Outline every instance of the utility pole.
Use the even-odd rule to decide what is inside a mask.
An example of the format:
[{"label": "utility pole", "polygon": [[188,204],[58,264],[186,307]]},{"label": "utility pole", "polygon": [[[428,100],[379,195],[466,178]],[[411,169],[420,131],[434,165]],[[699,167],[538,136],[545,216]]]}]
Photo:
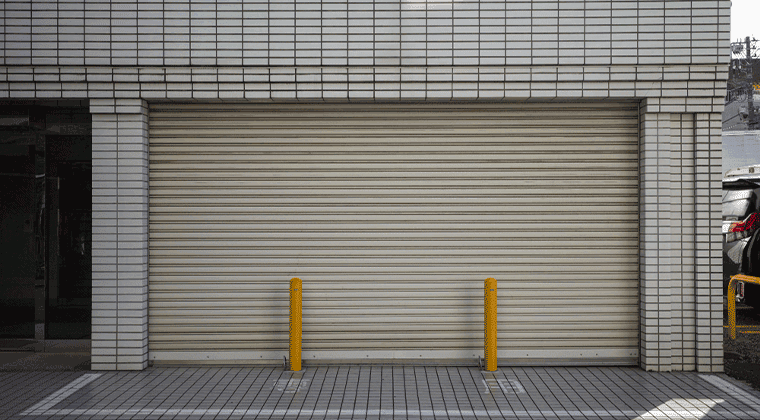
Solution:
[{"label": "utility pole", "polygon": [[746,54],[747,60],[745,86],[747,97],[747,110],[748,114],[747,121],[747,126],[748,130],[753,130],[757,129],[758,122],[755,117],[755,113],[753,99],[754,94],[753,77],[753,63],[750,37],[748,35],[745,39],[746,47]]},{"label": "utility pole", "polygon": [[760,129],[760,113],[756,112],[754,105],[753,95],[755,90],[754,67],[756,61],[756,46],[757,40],[751,37],[747,37],[743,40],[731,43],[731,53],[733,57],[729,69],[729,74],[728,89],[726,99],[726,104],[735,101],[746,105],[746,111],[740,111],[742,118],[742,122],[747,123],[747,130],[755,130]]}]

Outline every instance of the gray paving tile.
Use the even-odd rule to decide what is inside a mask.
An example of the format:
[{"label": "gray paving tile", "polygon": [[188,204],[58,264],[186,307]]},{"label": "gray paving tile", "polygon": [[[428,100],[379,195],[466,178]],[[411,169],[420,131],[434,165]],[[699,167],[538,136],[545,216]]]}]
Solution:
[{"label": "gray paving tile", "polygon": [[[12,414],[34,404],[35,400],[26,400],[22,397],[28,394],[35,389],[35,385],[49,383],[53,374],[42,372],[26,372],[26,374],[19,372],[12,373],[6,372],[0,372],[0,378],[3,382],[0,394],[0,418],[7,418]],[[38,395],[46,396],[53,393],[57,389],[51,388],[38,390]]]},{"label": "gray paving tile", "polygon": [[[20,416],[26,420],[38,417],[74,419],[274,419],[416,419],[463,419],[474,420],[498,418],[559,419],[608,419],[657,418],[754,419],[760,417],[760,394],[750,390],[741,391],[740,397],[708,382],[695,373],[649,373],[629,368],[502,368],[492,373],[468,367],[401,366],[311,366],[296,374],[279,368],[218,368],[206,367],[152,368],[142,372],[101,372],[94,381],[82,386],[66,397],[50,404],[40,416]],[[8,418],[54,394],[80,376],[82,372],[20,375],[16,373],[2,374],[0,405],[4,418]],[[8,395],[14,396],[19,401],[10,401]]]},{"label": "gray paving tile", "polygon": [[9,383],[12,385],[0,392],[0,418],[4,419],[13,417],[18,413],[24,411],[84,374],[86,372],[44,372],[40,371],[36,372],[0,372],[0,380],[5,384]]},{"label": "gray paving tile", "polygon": [[[618,413],[634,412],[633,408],[628,404],[621,397],[625,395],[615,383],[609,380],[606,376],[599,374],[598,369],[579,369],[579,373],[575,376],[580,376],[592,387],[591,391],[595,400],[610,411]],[[625,414],[614,415],[613,418],[622,418],[626,419],[632,417]]]}]

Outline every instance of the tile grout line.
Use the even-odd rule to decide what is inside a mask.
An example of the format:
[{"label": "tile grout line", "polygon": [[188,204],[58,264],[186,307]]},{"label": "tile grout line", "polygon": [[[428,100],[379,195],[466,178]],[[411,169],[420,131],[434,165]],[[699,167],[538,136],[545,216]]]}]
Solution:
[{"label": "tile grout line", "polygon": [[[603,391],[611,389],[612,384],[608,383],[610,382],[609,377],[602,374],[597,375],[595,371],[589,369],[587,375],[583,370],[580,375],[590,382],[597,392],[619,411],[625,412],[628,411],[636,413],[633,406],[615,394],[616,398],[612,399],[604,395]],[[621,390],[623,390],[615,384],[614,386]],[[606,388],[600,388],[600,384],[604,387]],[[593,397],[598,401],[600,400],[596,397]],[[590,375],[593,379],[593,380],[587,376]]]},{"label": "tile grout line", "polygon": [[[165,381],[168,379],[178,380],[183,378],[192,376],[192,368],[181,368],[174,372],[170,373],[164,380]],[[158,406],[167,401],[171,395],[170,393],[164,394],[164,390],[168,388],[163,388],[165,389],[160,392],[148,402],[148,407],[153,402],[160,398],[161,400],[158,404]],[[175,389],[179,389],[179,386],[174,387],[174,383],[170,381],[168,385]],[[155,410],[159,407],[154,407]]]},{"label": "tile grout line", "polygon": [[219,397],[227,396],[222,407],[226,406],[231,401],[233,396],[238,390],[251,371],[246,372],[246,369],[242,368],[235,368],[235,375],[222,392]]},{"label": "tile grout line", "polygon": [[760,399],[752,395],[727,381],[714,375],[698,374],[699,377],[721,390],[728,390],[749,401],[742,401],[746,403],[749,402],[751,407],[757,410],[760,410]]},{"label": "tile grout line", "polygon": [[[261,395],[264,388],[270,379],[274,377],[275,368],[268,368],[266,369],[262,369],[262,372],[267,371],[266,377],[260,373],[254,379],[249,386],[249,388],[238,403],[237,406],[239,406],[245,401],[247,408],[234,411],[237,412],[241,411],[243,412],[247,411],[253,405],[257,398]],[[247,399],[248,393],[255,394],[251,398]],[[277,375],[278,379],[281,375]]]},{"label": "tile grout line", "polygon": [[327,407],[330,412],[340,412],[343,405],[343,400],[346,394],[346,386],[348,379],[348,372],[341,366],[336,366],[331,368],[334,372],[333,381],[331,385],[332,389],[330,397],[327,403]]},{"label": "tile grout line", "polygon": [[[525,408],[522,402],[519,398],[515,399],[508,396],[506,390],[499,387],[502,396],[509,410],[516,411],[515,407],[518,405],[523,409]],[[498,369],[498,373],[509,383],[510,389],[514,392],[514,386],[509,382],[510,378],[519,383],[519,380],[517,375],[512,368],[508,367]],[[503,410],[502,405],[504,404],[499,404],[500,401],[494,397],[492,393],[491,394],[499,410]],[[484,376],[482,371],[480,371],[478,378],[482,380]],[[509,372],[508,376],[505,372]],[[520,384],[521,388],[522,384]],[[512,395],[516,394],[509,394]]]},{"label": "tile grout line", "polygon": [[[688,398],[684,398],[674,403],[678,404],[682,408],[686,406],[687,404],[703,411],[707,417],[712,409],[713,408],[708,408],[705,410],[696,405],[693,402],[685,401],[690,399],[694,400],[694,399],[702,401],[707,398],[700,397],[696,393],[698,388],[692,387],[691,388],[682,386],[685,380],[677,381],[673,378],[669,376],[663,376],[662,382],[670,389],[676,389],[682,393],[688,394]],[[711,399],[716,405],[720,404],[720,401],[712,398]],[[729,401],[725,401],[726,403],[730,403]]]},{"label": "tile grout line", "polygon": [[[194,368],[190,368],[191,375],[190,378],[195,377],[195,380],[190,384],[186,381],[179,385],[176,389],[180,393],[171,403],[170,407],[182,401],[182,400],[195,386],[201,380],[206,377],[206,373],[204,372],[204,368],[192,367]],[[160,411],[159,407],[151,410]],[[206,367],[205,370],[209,370]]]},{"label": "tile grout line", "polygon": [[[312,411],[311,417],[313,418],[315,412],[321,412],[317,407],[318,407],[322,396],[325,389],[325,383],[328,377],[329,367],[318,367],[315,373],[315,378],[319,373],[319,377],[321,377],[321,382],[319,385],[319,389],[316,400],[314,402],[314,408]],[[327,409],[324,410],[327,412]],[[328,408],[329,410],[329,403]]]},{"label": "tile grout line", "polygon": [[[355,409],[357,404],[359,389],[359,383],[360,376],[358,372],[356,371],[356,367],[350,366],[349,369],[349,377],[351,379],[352,371],[356,379],[356,383],[353,392],[353,401],[349,398],[346,402],[351,403],[352,409]],[[346,401],[345,398],[344,397],[344,401]]]},{"label": "tile grout line", "polygon": [[[474,384],[474,382],[469,382],[475,385],[474,387],[466,385],[466,378],[472,379],[470,372],[471,368],[465,367],[458,367],[454,369],[454,370],[459,378],[461,384],[465,395],[469,403],[470,407],[474,409],[474,404],[480,403],[479,406],[481,406],[484,411],[488,412],[488,408],[483,400],[482,393],[478,391],[477,384]],[[471,395],[469,389],[474,389],[477,399]],[[466,371],[468,375],[462,375],[462,370]],[[488,415],[489,419],[492,416]]]},{"label": "tile grout line", "polygon": [[[234,380],[238,373],[233,374],[231,380],[225,380],[230,374],[233,368],[226,367],[219,370],[220,372],[216,374],[222,376],[211,386],[211,390],[205,394],[204,399],[199,404],[199,406],[207,405],[206,409],[212,411],[216,410],[213,408],[216,403],[230,384]],[[215,396],[213,396],[212,391],[216,391],[219,387],[221,390],[217,392]],[[212,395],[213,400],[208,399]]]},{"label": "tile grout line", "polygon": [[[7,381],[8,385],[8,393],[2,392],[0,395],[9,396],[7,395],[13,396],[8,400],[0,405],[0,409],[4,409],[6,412],[10,412],[10,410],[20,405],[25,406],[28,402],[23,400],[19,401],[19,399],[13,397],[20,396],[21,391],[14,392],[14,386],[18,386],[20,381],[22,385],[18,387],[23,390],[26,384],[33,383],[41,378],[45,378],[45,372],[36,372],[30,375],[24,375],[21,371],[17,376],[18,380],[15,379]],[[52,381],[55,379],[47,379],[47,381]]]},{"label": "tile grout line", "polygon": [[[484,397],[486,395],[483,391],[479,391],[481,384],[484,379],[483,371],[478,368],[470,368],[466,370],[468,373],[470,381],[474,388],[476,393],[480,396],[481,401],[486,410],[489,414],[489,417],[492,417],[490,413],[494,411],[501,412],[504,410],[495,397],[489,387],[488,393],[488,397]],[[510,410],[515,410],[506,395],[504,390],[500,386],[499,388],[504,398],[502,399]],[[503,368],[502,368],[497,371],[504,379],[508,381],[508,379],[504,373]],[[496,378],[496,374],[494,374],[494,378]],[[478,382],[479,379],[482,382]]]},{"label": "tile grout line", "polygon": [[[572,408],[572,412],[585,413],[590,411],[606,413],[608,412],[593,396],[586,384],[582,383],[574,378],[573,371],[566,369],[562,369],[561,371],[557,371],[555,375],[551,375],[551,373],[543,370],[544,377],[540,376],[545,385],[551,387],[551,385],[555,386],[557,390],[556,395],[561,392],[562,399],[557,398],[558,403],[566,410]],[[577,387],[572,386],[568,380],[568,377],[575,381]],[[581,389],[587,396],[581,394],[575,389]],[[598,408],[591,404],[591,400],[597,404]],[[552,381],[550,385],[547,381]],[[580,402],[584,406],[579,406]]]},{"label": "tile grout line", "polygon": [[[637,375],[630,375],[624,376],[614,369],[612,369],[608,372],[615,378],[624,383],[630,388],[630,392],[628,395],[636,405],[631,407],[636,411],[641,411],[646,412],[646,407],[656,403],[650,399],[648,395],[640,392],[641,386],[641,382],[649,382],[644,379],[642,379]],[[639,386],[634,387],[629,385],[631,379],[634,379],[635,384]],[[642,406],[642,401],[646,402],[646,404]]]},{"label": "tile grout line", "polygon": [[[443,386],[447,387],[446,391],[450,392],[453,397],[457,411],[461,412],[466,411],[464,408],[467,405],[471,406],[469,411],[474,411],[468,399],[466,402],[461,400],[462,396],[457,394],[457,388],[454,383],[451,376],[451,369],[447,368],[443,370],[444,374],[439,374],[439,381],[442,376],[444,379],[444,383],[442,386],[442,392],[443,390]],[[444,399],[446,395],[444,391]]]},{"label": "tile grout line", "polygon": [[[235,406],[232,410],[237,410],[240,405],[243,401],[245,396],[250,390],[253,385],[262,373],[265,370],[261,369],[254,374],[253,375],[254,370],[250,370],[245,376],[237,388],[230,397],[231,399],[237,395],[239,390],[245,389],[245,390],[240,397],[236,398]],[[247,381],[251,378],[250,382]]]},{"label": "tile grout line", "polygon": [[98,385],[99,385],[98,389],[91,398],[93,399],[98,398],[99,403],[103,404],[107,407],[109,403],[114,400],[110,397],[118,391],[122,385],[122,380],[117,372],[108,372]]},{"label": "tile grout line", "polygon": [[413,373],[414,381],[415,394],[417,398],[417,406],[419,410],[422,410],[423,405],[422,404],[423,400],[420,399],[420,391],[421,379],[418,379],[418,367],[411,367],[412,373]]},{"label": "tile grout line", "polygon": [[[316,378],[319,372],[320,366],[314,366],[312,367],[303,367],[297,380],[298,382],[291,398],[288,402],[286,412],[295,412],[299,413],[303,412],[306,404],[310,401],[310,397],[313,393],[312,387],[314,384],[314,378]],[[293,376],[296,373],[291,373],[288,382],[288,386],[292,386]],[[300,388],[304,384],[304,380],[308,381],[305,389]]]},{"label": "tile grout line", "polygon": [[[128,376],[126,377],[120,387],[124,389],[118,396],[115,401],[119,402],[119,408],[126,404],[134,404],[134,400],[140,401],[142,398],[141,394],[144,394],[149,391],[145,389],[150,387],[157,378],[157,375],[146,374],[129,372]],[[133,382],[139,383],[144,382],[144,385],[138,387],[131,384]],[[146,379],[141,380],[141,376]]]},{"label": "tile grout line", "polygon": [[289,405],[298,389],[298,385],[295,386],[295,390],[291,390],[296,381],[293,379],[294,371],[284,368],[277,367],[273,371],[276,375],[274,380],[262,383],[262,387],[269,387],[271,383],[271,388],[265,398],[261,403],[261,410],[270,410],[272,415],[282,413],[282,408],[278,408],[281,402],[287,401],[285,395],[291,393]]}]

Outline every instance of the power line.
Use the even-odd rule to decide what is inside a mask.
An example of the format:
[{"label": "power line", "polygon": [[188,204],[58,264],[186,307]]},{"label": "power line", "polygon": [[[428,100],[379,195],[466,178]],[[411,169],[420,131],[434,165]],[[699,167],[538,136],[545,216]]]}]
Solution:
[{"label": "power line", "polygon": [[740,115],[745,120],[748,130],[756,130],[760,125],[760,112],[755,107],[753,99],[755,87],[760,85],[755,79],[755,74],[760,75],[760,68],[756,73],[754,68],[760,61],[757,56],[757,39],[746,37],[744,41],[735,42],[731,43],[732,60],[729,69],[729,80],[726,99],[726,104],[735,101],[741,102],[746,101],[746,114],[740,111]]}]

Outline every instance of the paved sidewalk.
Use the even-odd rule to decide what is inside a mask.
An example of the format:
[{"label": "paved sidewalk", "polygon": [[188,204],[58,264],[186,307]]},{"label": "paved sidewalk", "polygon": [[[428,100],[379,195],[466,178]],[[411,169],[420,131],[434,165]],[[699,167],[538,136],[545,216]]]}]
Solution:
[{"label": "paved sidewalk", "polygon": [[636,368],[502,368],[493,373],[481,371],[474,367],[386,366],[308,366],[300,373],[269,367],[198,367],[152,368],[139,372],[0,372],[0,418],[25,419],[416,419],[585,419],[668,419],[760,419],[760,394],[723,375],[708,375],[693,373],[648,373]]}]

